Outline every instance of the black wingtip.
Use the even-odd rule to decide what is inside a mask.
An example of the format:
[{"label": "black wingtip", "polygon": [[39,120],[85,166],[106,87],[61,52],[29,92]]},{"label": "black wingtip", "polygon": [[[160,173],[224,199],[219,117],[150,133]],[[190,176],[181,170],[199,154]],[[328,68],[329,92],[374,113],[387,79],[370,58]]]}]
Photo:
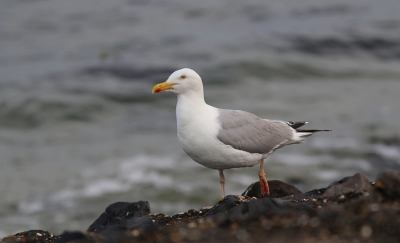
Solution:
[{"label": "black wingtip", "polygon": [[307,132],[311,133],[320,132],[330,132],[333,130],[322,130],[314,129],[310,130],[302,129],[296,129],[297,132]]},{"label": "black wingtip", "polygon": [[305,121],[295,122],[293,121],[288,121],[285,123],[294,129],[296,129],[303,126],[309,122]]}]

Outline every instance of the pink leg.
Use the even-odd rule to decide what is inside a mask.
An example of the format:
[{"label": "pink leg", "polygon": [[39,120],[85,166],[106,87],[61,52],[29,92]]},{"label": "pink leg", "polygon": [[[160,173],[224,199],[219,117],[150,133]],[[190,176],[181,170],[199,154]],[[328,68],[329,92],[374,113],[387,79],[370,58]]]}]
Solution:
[{"label": "pink leg", "polygon": [[269,195],[270,193],[268,184],[267,180],[265,176],[264,165],[264,159],[261,159],[260,162],[259,178],[261,190],[261,194],[262,196]]},{"label": "pink leg", "polygon": [[225,178],[223,172],[223,170],[219,170],[220,181],[222,194],[222,198],[226,197],[225,196]]}]

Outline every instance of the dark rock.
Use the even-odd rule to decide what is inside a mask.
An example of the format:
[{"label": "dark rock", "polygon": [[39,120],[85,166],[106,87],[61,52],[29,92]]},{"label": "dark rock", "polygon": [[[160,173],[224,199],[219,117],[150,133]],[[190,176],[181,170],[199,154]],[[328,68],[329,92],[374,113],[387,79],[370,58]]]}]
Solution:
[{"label": "dark rock", "polygon": [[[268,181],[268,184],[270,189],[270,193],[269,197],[276,198],[278,198],[302,193],[301,192],[301,191],[294,186],[283,182],[278,180],[270,180],[272,181]],[[253,182],[242,194],[242,196],[247,196],[251,197],[262,198],[261,193],[260,183],[258,182]]]},{"label": "dark rock", "polygon": [[387,199],[394,200],[400,200],[400,173],[395,171],[386,171],[388,172],[384,172],[379,175],[375,182],[375,189],[382,195]]},{"label": "dark rock", "polygon": [[99,218],[91,225],[89,226],[88,231],[91,232],[95,232],[103,229],[101,228],[105,226],[115,219],[127,218],[128,219],[134,217],[139,217],[150,214],[150,207],[148,202],[144,201],[141,201],[132,203],[124,202],[117,202],[110,205],[106,208],[105,212],[101,214]]},{"label": "dark rock", "polygon": [[31,231],[26,231],[18,233],[14,235],[5,237],[2,240],[2,242],[34,242],[53,243],[58,242],[58,241],[60,237],[54,235],[47,231],[39,230],[29,230]]},{"label": "dark rock", "polygon": [[150,216],[148,215],[150,212],[150,207],[148,201],[141,201],[132,203],[123,202],[119,202],[112,204],[106,208],[105,212],[101,214],[99,218],[87,229],[88,232],[92,232],[103,235],[105,237],[110,240],[114,240],[117,238],[121,237],[121,234],[125,234],[132,233],[136,236],[140,236],[146,234],[154,234],[157,232],[157,228]]},{"label": "dark rock", "polygon": [[288,210],[292,209],[295,207],[289,203],[279,199],[271,198],[266,197],[261,199],[256,200],[252,200],[232,208],[227,211],[227,217],[225,221],[220,225],[225,225],[232,222],[237,222],[247,220],[253,220],[258,218],[262,215],[273,212],[273,213],[277,213]]},{"label": "dark rock", "polygon": [[323,193],[326,191],[326,187],[321,189],[317,189],[304,193],[293,195],[288,196],[280,198],[280,199],[284,201],[289,202],[294,205],[300,206],[304,206],[304,205],[312,207],[316,206],[318,201]]},{"label": "dark rock", "polygon": [[215,205],[204,214],[204,217],[216,215],[221,213],[225,213],[230,209],[235,207],[250,200],[252,200],[252,198],[241,196],[239,196],[229,195],[222,199]]},{"label": "dark rock", "polygon": [[320,197],[321,198],[326,198],[329,200],[343,200],[346,196],[356,197],[361,196],[367,193],[369,195],[373,193],[374,189],[371,183],[364,174],[358,173],[351,177],[346,177],[341,180],[337,182],[332,183]]},{"label": "dark rock", "polygon": [[[77,242],[97,242],[99,241],[95,239],[99,237],[97,237],[95,238],[83,233],[83,232],[76,231],[70,232],[67,231],[60,235],[58,240],[57,243]],[[101,240],[104,241],[104,239]]]},{"label": "dark rock", "polygon": [[160,214],[151,215],[149,204],[144,201],[132,203],[116,203],[109,206],[105,211],[89,228],[86,233],[74,232],[66,232],[59,236],[54,236],[44,231],[32,231],[24,232],[2,239],[6,242],[52,242],[57,243],[80,242],[189,242],[308,242],[398,242],[399,236],[398,230],[400,226],[400,206],[399,197],[400,173],[392,171],[388,171],[378,176],[374,188],[364,175],[356,174],[333,183],[329,187],[298,194],[277,198],[266,197],[258,199],[253,197],[229,195],[210,208],[194,209],[171,216]]},{"label": "dark rock", "polygon": [[172,216],[169,216],[162,213],[154,214],[149,215],[152,219],[156,226],[169,226],[179,224],[182,222],[189,221],[193,219],[200,218],[204,216],[211,208],[206,207],[208,208],[203,208],[198,210],[194,209],[191,209],[185,212],[182,212]]}]

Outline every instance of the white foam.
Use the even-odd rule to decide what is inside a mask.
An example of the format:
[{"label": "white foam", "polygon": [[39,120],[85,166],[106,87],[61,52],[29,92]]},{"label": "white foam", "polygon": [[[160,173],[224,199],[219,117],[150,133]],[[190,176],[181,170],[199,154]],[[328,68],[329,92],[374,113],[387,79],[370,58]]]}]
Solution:
[{"label": "white foam", "polygon": [[45,206],[42,200],[32,200],[34,201],[29,201],[21,202],[18,204],[18,208],[20,212],[27,214],[36,213],[34,212],[42,211],[45,207]]},{"label": "white foam", "polygon": [[400,148],[396,146],[390,146],[382,144],[375,144],[370,146],[370,149],[381,156],[385,158],[392,159],[397,160],[395,161],[400,161]]},{"label": "white foam", "polygon": [[[33,214],[47,209],[53,207],[66,207],[71,208],[76,205],[76,200],[84,198],[92,198],[99,197],[106,194],[128,191],[138,184],[148,183],[158,187],[171,187],[173,183],[170,175],[166,175],[160,174],[160,169],[173,168],[177,160],[171,157],[163,157],[144,155],[139,155],[134,157],[125,159],[118,161],[107,161],[100,164],[94,168],[90,167],[83,170],[80,177],[71,179],[73,181],[57,191],[49,195],[18,203],[18,210],[24,214]],[[188,190],[187,186],[183,186],[179,188],[183,190]]]},{"label": "white foam", "polygon": [[107,179],[102,179],[104,180],[99,180],[91,183],[84,187],[80,194],[84,197],[97,197],[107,193],[117,192],[121,192],[129,190],[130,186],[125,183],[121,183],[121,182],[117,180]]},{"label": "white foam", "polygon": [[337,180],[343,177],[343,173],[336,170],[322,170],[315,173],[316,178],[320,179],[321,180],[328,181]]}]

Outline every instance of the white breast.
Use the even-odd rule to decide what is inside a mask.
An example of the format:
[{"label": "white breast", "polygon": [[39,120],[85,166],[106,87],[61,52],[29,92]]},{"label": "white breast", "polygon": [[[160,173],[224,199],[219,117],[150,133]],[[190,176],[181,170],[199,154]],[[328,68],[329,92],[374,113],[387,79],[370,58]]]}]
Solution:
[{"label": "white breast", "polygon": [[178,99],[176,112],[177,118],[177,129],[179,141],[183,149],[192,159],[206,167],[214,169],[223,169],[253,166],[258,163],[262,156],[261,154],[253,154],[243,151],[235,149],[229,145],[226,145],[217,139],[218,132],[221,127],[217,119],[219,114],[217,109],[204,103],[200,104],[198,103],[194,104],[190,102],[182,102],[182,99]]}]

